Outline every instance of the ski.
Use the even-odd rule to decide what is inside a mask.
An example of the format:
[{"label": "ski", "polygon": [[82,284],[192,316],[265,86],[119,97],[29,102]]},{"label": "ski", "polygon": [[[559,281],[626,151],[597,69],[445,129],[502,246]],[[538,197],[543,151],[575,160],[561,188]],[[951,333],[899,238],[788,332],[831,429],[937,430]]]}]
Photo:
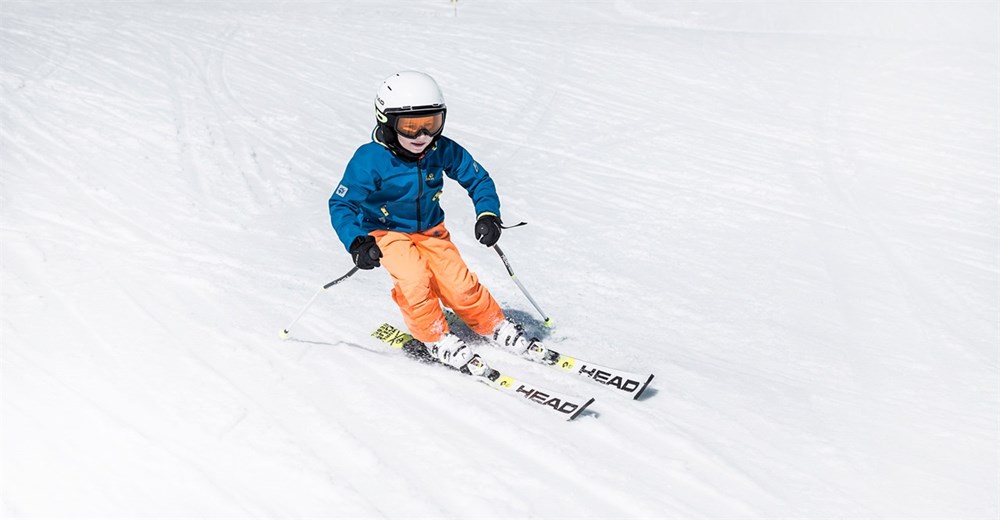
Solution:
[{"label": "ski", "polygon": [[[635,400],[639,399],[654,378],[653,373],[643,374],[620,370],[559,353],[546,347],[549,351],[544,360],[538,360],[525,356],[521,356],[525,359],[585,378],[629,395]],[[459,317],[452,311],[446,310],[446,318],[451,327],[464,326]]]},{"label": "ski", "polygon": [[632,396],[632,399],[637,400],[647,388],[654,377],[653,373],[645,374],[640,374],[608,367],[563,354],[555,353],[559,355],[551,365],[544,361],[539,362],[561,370],[623,392]]},{"label": "ski", "polygon": [[[584,399],[559,392],[546,389],[488,367],[484,376],[475,376],[464,371],[460,371],[508,395],[525,399],[528,403],[549,411],[558,413],[568,421],[577,418],[594,402],[594,398]],[[420,361],[442,365],[429,354],[426,346],[410,334],[387,323],[383,323],[371,335],[390,346],[401,350],[411,357]],[[484,363],[477,354],[471,363]]]}]

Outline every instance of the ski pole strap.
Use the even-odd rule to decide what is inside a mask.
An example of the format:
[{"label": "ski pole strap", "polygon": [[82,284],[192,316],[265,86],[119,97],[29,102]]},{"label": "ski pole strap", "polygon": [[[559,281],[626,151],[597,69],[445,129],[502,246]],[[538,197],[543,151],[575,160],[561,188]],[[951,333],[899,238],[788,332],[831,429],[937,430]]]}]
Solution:
[{"label": "ski pole strap", "polygon": [[527,225],[527,222],[520,222],[520,223],[513,225],[509,226],[505,226],[501,224],[500,227],[502,229],[510,229],[519,227]]}]

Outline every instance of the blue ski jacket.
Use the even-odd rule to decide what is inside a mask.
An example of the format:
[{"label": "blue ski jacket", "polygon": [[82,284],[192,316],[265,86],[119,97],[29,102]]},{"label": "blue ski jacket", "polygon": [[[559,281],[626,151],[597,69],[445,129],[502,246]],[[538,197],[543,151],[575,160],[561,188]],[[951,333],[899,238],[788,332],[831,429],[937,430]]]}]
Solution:
[{"label": "blue ski jacket", "polygon": [[329,211],[332,225],[346,250],[356,238],[374,230],[390,230],[404,232],[422,232],[444,222],[444,213],[439,202],[443,189],[445,175],[457,181],[468,193],[474,204],[477,217],[487,214],[500,215],[500,205],[494,182],[489,175],[462,146],[442,135],[417,161],[411,163],[403,160],[375,140],[359,147],[348,164],[342,179],[329,200]]}]

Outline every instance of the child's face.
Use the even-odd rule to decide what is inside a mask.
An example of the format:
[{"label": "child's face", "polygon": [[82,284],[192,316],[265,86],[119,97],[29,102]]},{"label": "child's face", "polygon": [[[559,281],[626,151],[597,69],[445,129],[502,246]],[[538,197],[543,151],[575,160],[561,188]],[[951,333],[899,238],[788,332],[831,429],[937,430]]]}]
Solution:
[{"label": "child's face", "polygon": [[432,140],[432,137],[422,134],[415,138],[409,138],[397,134],[398,139],[401,146],[408,151],[415,154],[420,154],[425,150]]}]

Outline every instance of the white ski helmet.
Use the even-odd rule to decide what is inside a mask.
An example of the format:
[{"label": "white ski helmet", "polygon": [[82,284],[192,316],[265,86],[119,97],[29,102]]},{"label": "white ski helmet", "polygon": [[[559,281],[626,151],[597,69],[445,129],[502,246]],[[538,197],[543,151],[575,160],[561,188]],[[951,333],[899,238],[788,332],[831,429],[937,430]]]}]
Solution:
[{"label": "white ski helmet", "polygon": [[424,133],[436,139],[443,129],[446,107],[442,92],[433,78],[426,74],[415,71],[403,71],[394,74],[383,81],[377,92],[374,103],[378,127],[388,144],[395,145],[399,134],[412,138]]},{"label": "white ski helmet", "polygon": [[442,92],[433,78],[426,74],[415,71],[403,71],[392,75],[383,81],[377,92],[375,100],[375,107],[377,112],[383,115],[387,112],[407,112],[432,109],[445,109],[445,104]]}]

